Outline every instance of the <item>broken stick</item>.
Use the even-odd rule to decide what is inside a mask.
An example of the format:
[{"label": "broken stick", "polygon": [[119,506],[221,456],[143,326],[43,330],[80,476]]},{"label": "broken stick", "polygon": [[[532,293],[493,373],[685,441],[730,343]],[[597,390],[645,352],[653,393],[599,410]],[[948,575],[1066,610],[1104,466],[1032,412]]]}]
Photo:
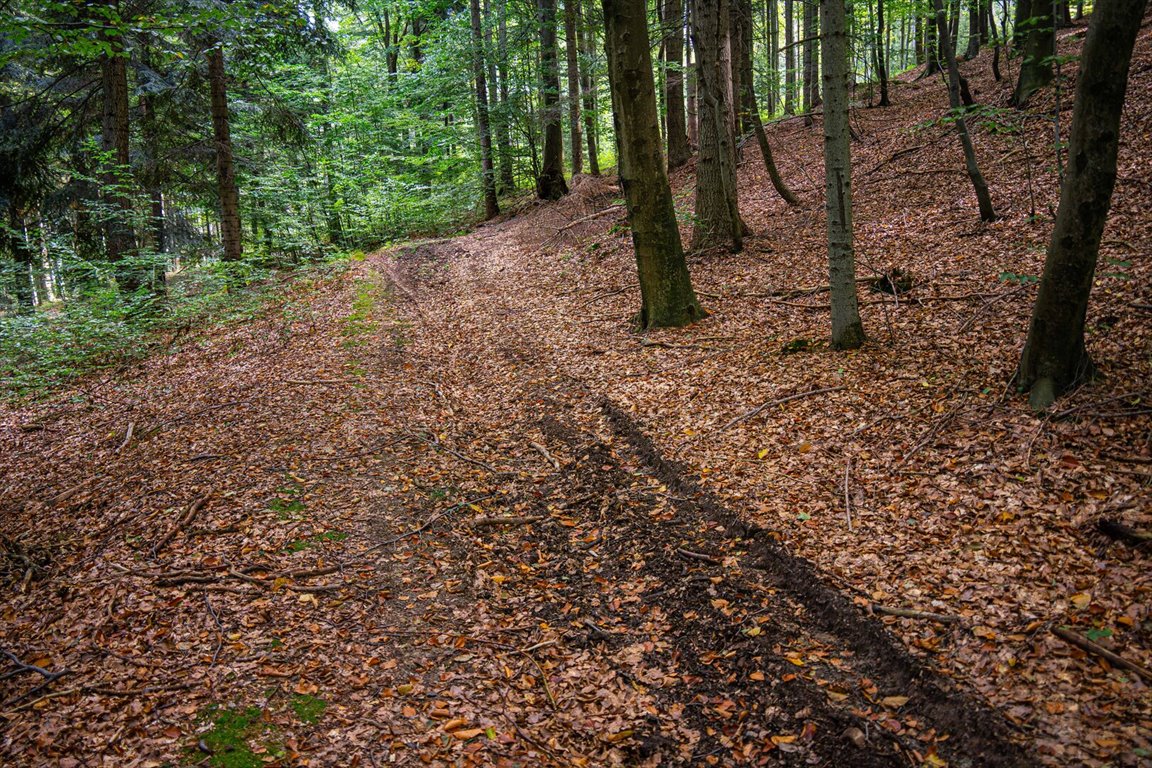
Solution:
[{"label": "broken stick", "polygon": [[1152,682],[1152,672],[1138,664],[1130,661],[1065,627],[1053,627],[1051,632],[1064,641],[1081,649],[1088,653],[1096,655],[1106,660],[1113,666],[1131,671],[1148,682]]}]

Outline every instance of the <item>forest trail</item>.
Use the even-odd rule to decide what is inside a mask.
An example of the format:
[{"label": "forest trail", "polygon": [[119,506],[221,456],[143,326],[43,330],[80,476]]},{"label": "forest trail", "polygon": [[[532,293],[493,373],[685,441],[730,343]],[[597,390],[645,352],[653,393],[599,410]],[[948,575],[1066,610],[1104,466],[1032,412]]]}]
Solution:
[{"label": "forest trail", "polygon": [[[1152,249],[1147,203],[1152,122],[1152,47],[1146,27],[1137,48],[1114,213],[1092,309],[1093,351],[1107,378],[1063,401],[1061,417],[1037,422],[1006,387],[1024,332],[1047,226],[1028,217],[1056,200],[1041,120],[1022,121],[1018,134],[981,133],[977,140],[1003,221],[979,226],[950,126],[926,123],[943,112],[938,81],[898,84],[893,109],[855,111],[860,273],[899,267],[915,275],[911,294],[862,293],[869,346],[844,356],[825,350],[824,267],[816,183],[820,130],[795,119],[771,128],[782,168],[804,201],[793,211],[773,198],[753,147],[745,148],[741,204],[754,232],[745,255],[696,255],[690,268],[712,317],[688,329],[636,335],[628,319],[638,306],[627,232],[611,181],[581,178],[561,203],[531,206],[460,238],[414,243],[373,255],[343,272],[285,283],[283,299],[247,324],[172,338],[170,353],[42,402],[0,411],[5,579],[0,647],[61,677],[49,680],[33,669],[1,681],[4,764],[119,765],[656,765],[1138,765],[1148,757],[1152,704],[1144,683],[1072,649],[1048,630],[1064,625],[1152,666],[1147,553],[1101,539],[1094,531],[1101,517],[1149,527],[1148,323],[1152,266],[1129,256]],[[1001,104],[1008,84],[991,82],[985,56],[964,65],[978,98]],[[869,604],[941,614],[947,621],[872,615]],[[678,208],[691,210],[690,188],[678,177]]]}]

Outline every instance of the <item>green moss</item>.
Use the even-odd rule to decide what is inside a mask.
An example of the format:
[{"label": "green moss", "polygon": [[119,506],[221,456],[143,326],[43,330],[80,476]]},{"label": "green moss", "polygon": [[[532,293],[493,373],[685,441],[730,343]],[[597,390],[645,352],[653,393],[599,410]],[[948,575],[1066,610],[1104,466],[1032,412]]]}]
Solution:
[{"label": "green moss", "polygon": [[291,708],[302,723],[309,724],[316,724],[323,715],[327,707],[327,703],[322,699],[306,694],[296,694],[291,701]]},{"label": "green moss", "polygon": [[201,749],[206,749],[209,755],[207,764],[216,768],[262,768],[266,755],[279,753],[282,749],[268,739],[272,729],[262,720],[262,711],[258,708],[231,709],[214,706],[206,711],[201,720],[211,726],[200,738]]}]

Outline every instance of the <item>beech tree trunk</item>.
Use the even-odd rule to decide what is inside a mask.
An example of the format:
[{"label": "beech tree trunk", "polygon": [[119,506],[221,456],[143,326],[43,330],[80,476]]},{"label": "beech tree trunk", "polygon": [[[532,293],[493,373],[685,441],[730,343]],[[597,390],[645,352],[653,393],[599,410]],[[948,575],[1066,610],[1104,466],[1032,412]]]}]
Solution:
[{"label": "beech tree trunk", "polygon": [[510,129],[511,113],[509,80],[510,76],[508,56],[507,25],[507,9],[506,0],[501,0],[498,12],[497,41],[497,67],[499,79],[498,87],[499,95],[496,126],[500,186],[505,190],[510,191],[516,188],[513,165],[513,154]]},{"label": "beech tree trunk", "polygon": [[486,220],[499,214],[496,184],[496,175],[493,161],[492,140],[489,115],[488,88],[483,51],[484,36],[480,10],[480,0],[470,0],[473,70],[475,82],[475,96],[477,115],[477,127],[481,158],[482,186]]},{"label": "beech tree trunk", "polygon": [[581,94],[577,37],[577,9],[581,0],[565,0],[565,45],[567,72],[567,96],[569,115],[569,131],[571,168],[573,176],[582,173],[583,167],[581,116]]},{"label": "beech tree trunk", "polygon": [[1049,84],[1053,76],[1052,58],[1055,54],[1055,23],[1051,12],[1052,0],[1019,0],[1016,11],[1015,28],[1015,44],[1022,55],[1017,83],[1012,99],[1014,106],[1024,107],[1032,94]]},{"label": "beech tree trunk", "polygon": [[963,111],[964,107],[961,94],[961,79],[958,65],[956,61],[954,45],[945,18],[943,0],[934,0],[937,16],[937,25],[940,49],[947,62],[949,89],[949,99],[957,132],[961,141],[967,170],[977,198],[981,221],[987,222],[995,221],[996,217],[986,182],[980,170]]},{"label": "beech tree trunk", "polygon": [[210,102],[216,153],[217,178],[221,220],[221,233],[223,244],[223,261],[239,261],[242,256],[242,231],[231,139],[225,68],[222,44],[218,43],[208,51],[209,77],[211,97]]},{"label": "beech tree trunk", "polygon": [[543,124],[544,142],[542,165],[536,181],[537,195],[539,199],[556,200],[567,194],[568,188],[564,178],[563,147],[563,135],[561,123],[560,93],[557,40],[556,0],[538,0],[540,40],[541,44],[541,72],[543,88],[543,102],[541,115]]},{"label": "beech tree trunk", "polygon": [[837,349],[855,349],[863,344],[865,336],[859,312],[855,278],[852,213],[849,107],[849,89],[851,74],[848,56],[848,37],[846,27],[845,0],[821,0],[820,9],[822,62],[823,66],[825,184],[829,267],[831,295],[832,346]]},{"label": "beech tree trunk", "polygon": [[695,225],[691,248],[697,250],[720,246],[729,247],[734,253],[742,250],[745,228],[739,213],[736,183],[734,117],[731,89],[730,20],[728,0],[696,0],[693,9],[693,46],[697,56],[697,74],[700,90],[698,102],[699,116],[699,144],[695,206]]},{"label": "beech tree trunk", "polygon": [[773,155],[759,111],[754,85],[751,55],[740,62],[744,72],[741,81],[743,85],[742,103],[750,121],[758,143],[767,172],[775,190],[788,205],[795,206],[799,205],[799,201],[787,186],[780,174],[774,160]]},{"label": "beech tree trunk", "polygon": [[693,291],[681,242],[672,198],[660,145],[659,121],[647,30],[646,0],[603,0],[606,45],[619,159],[619,177],[626,201],[637,263],[642,299],[639,323],[642,328],[686,325],[705,316]]},{"label": "beech tree trunk", "polygon": [[1069,160],[1037,298],[1017,375],[1018,388],[1030,391],[1030,405],[1039,412],[1048,408],[1057,397],[1091,374],[1093,368],[1084,340],[1085,319],[1101,240],[1116,179],[1119,133],[1133,47],[1148,0],[1098,0],[1092,15],[1080,62],[1068,153]]},{"label": "beech tree trunk", "polygon": [[684,95],[684,40],[685,32],[683,0],[666,0],[665,16],[669,29],[665,44],[665,57],[667,68],[667,76],[665,88],[667,135],[667,162],[670,169],[678,168],[686,163],[692,156],[686,126]]}]

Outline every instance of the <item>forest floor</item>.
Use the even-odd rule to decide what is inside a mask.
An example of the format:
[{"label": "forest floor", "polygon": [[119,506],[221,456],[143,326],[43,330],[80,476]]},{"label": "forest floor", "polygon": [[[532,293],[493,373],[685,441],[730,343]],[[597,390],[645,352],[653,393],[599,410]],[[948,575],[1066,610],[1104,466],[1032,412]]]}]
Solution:
[{"label": "forest floor", "polygon": [[[638,334],[629,321],[639,305],[629,238],[611,179],[580,178],[562,202],[524,207],[461,238],[415,243],[375,254],[343,271],[285,284],[282,298],[250,323],[172,338],[169,353],[38,402],[0,409],[0,529],[4,533],[0,759],[7,765],[765,765],[896,766],[1139,765],[1152,763],[1151,681],[1068,644],[1056,631],[1089,638],[1147,670],[1152,668],[1152,577],[1148,551],[1100,534],[1101,519],[1152,529],[1151,335],[1152,252],[1152,38],[1144,25],[1132,70],[1116,194],[1089,318],[1089,346],[1102,375],[1038,419],[1008,384],[1024,337],[1057,194],[1049,92],[1027,113],[991,112],[975,139],[1001,220],[983,226],[968,185],[939,79],[895,83],[892,108],[854,110],[856,226],[861,276],[902,268],[915,282],[904,295],[861,291],[868,345],[850,354],[829,351],[819,127],[795,118],[769,128],[781,167],[803,204],[791,210],[774,196],[753,145],[743,150],[741,206],[754,233],[744,254],[696,254],[689,263],[710,317],[687,329]],[[1011,86],[992,81],[988,52],[962,66],[981,104],[1006,105]],[[675,174],[680,210],[691,211],[690,173]],[[1084,29],[1065,30],[1060,52],[1073,52]]]}]

